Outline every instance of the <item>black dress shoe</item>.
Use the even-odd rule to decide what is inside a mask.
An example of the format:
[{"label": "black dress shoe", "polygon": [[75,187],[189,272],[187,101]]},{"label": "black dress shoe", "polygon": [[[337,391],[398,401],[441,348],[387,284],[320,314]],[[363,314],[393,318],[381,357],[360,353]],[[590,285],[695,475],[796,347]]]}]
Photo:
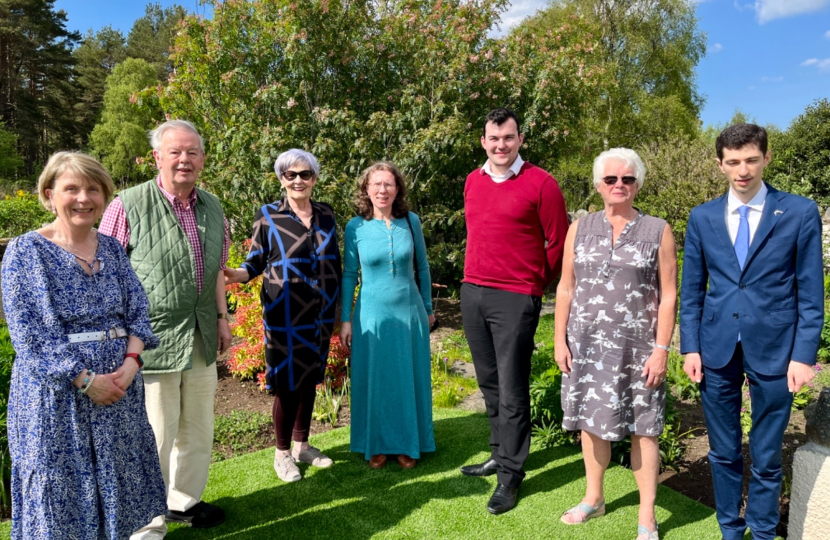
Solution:
[{"label": "black dress shoe", "polygon": [[188,525],[194,528],[210,528],[224,523],[225,519],[225,513],[220,507],[201,501],[186,511],[170,511],[165,517],[166,522],[179,523]]},{"label": "black dress shoe", "polygon": [[509,511],[516,505],[518,490],[518,488],[511,488],[499,483],[496,488],[487,505],[487,510],[491,513],[497,515]]},{"label": "black dress shoe", "polygon": [[480,477],[494,475],[498,470],[498,463],[492,457],[483,463],[474,465],[464,466],[460,469],[462,473],[467,476],[471,476]]}]

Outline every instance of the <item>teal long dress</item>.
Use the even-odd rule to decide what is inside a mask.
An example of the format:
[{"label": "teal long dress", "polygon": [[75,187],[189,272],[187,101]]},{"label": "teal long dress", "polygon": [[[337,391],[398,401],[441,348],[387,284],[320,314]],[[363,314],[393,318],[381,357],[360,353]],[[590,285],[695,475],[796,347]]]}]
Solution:
[{"label": "teal long dress", "polygon": [[[435,451],[432,417],[431,382],[428,314],[432,313],[430,276],[421,224],[417,214],[408,213],[413,227],[419,267],[420,288],[415,286],[413,260],[413,238],[405,218],[394,218],[389,229],[383,220],[355,217],[346,225],[341,321],[352,321],[351,378],[351,451],[363,453],[367,459],[376,454],[402,454],[418,459],[422,452]],[[360,272],[360,289],[352,317],[349,299],[353,298],[358,278]]]}]

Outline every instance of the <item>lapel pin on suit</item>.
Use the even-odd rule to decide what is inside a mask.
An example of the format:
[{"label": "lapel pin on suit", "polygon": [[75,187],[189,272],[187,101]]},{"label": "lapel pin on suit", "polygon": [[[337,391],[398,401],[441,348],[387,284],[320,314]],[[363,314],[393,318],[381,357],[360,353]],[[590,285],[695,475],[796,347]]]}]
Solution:
[{"label": "lapel pin on suit", "polygon": [[779,215],[784,213],[784,211],[782,210],[776,210],[772,213],[774,213],[774,215]]}]

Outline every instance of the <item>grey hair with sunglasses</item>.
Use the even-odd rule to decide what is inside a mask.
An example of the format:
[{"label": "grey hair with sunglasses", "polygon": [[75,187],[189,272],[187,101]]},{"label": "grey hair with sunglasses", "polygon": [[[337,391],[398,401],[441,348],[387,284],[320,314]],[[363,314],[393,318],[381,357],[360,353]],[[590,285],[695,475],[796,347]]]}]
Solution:
[{"label": "grey hair with sunglasses", "polygon": [[[319,176],[320,170],[320,166],[318,161],[314,155],[306,151],[299,149],[290,149],[280,154],[275,162],[274,169],[278,178],[283,178],[287,170],[298,164],[307,165],[309,170],[315,179]],[[299,177],[303,177],[301,172]],[[290,178],[287,180],[292,180],[295,178]],[[311,177],[302,179],[307,180]]]},{"label": "grey hair with sunglasses", "polygon": [[[626,148],[613,148],[599,154],[594,160],[593,169],[593,185],[598,188],[602,181],[610,185],[617,182],[617,178],[612,182],[610,176],[607,180],[604,175],[606,161],[618,161],[623,163],[633,170],[633,176],[637,184],[638,189],[642,188],[646,172],[646,168],[638,154],[633,150]],[[623,183],[629,185],[635,183],[623,176]]]}]

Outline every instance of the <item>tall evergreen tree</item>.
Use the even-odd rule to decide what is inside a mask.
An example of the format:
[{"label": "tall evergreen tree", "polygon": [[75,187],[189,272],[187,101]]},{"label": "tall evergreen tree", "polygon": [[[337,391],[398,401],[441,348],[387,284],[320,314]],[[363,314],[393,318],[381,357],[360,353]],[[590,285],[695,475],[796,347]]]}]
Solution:
[{"label": "tall evergreen tree", "polygon": [[76,98],[76,88],[72,81],[74,62],[71,51],[81,37],[79,33],[68,31],[66,12],[54,8],[55,0],[0,0],[0,121],[4,121],[10,130],[18,136],[18,144],[24,159],[26,175],[33,175],[38,164],[43,162],[54,149],[75,147],[77,128],[72,112],[72,105]]},{"label": "tall evergreen tree", "polygon": [[74,104],[75,116],[78,126],[81,145],[85,147],[87,138],[98,120],[103,105],[106,80],[117,64],[126,58],[126,41],[122,33],[108,25],[97,32],[89,30],[84,39],[83,43],[72,52],[77,63],[75,80],[80,92],[78,101]]},{"label": "tall evergreen tree", "polygon": [[128,35],[127,42],[127,56],[145,60],[156,68],[159,80],[166,81],[173,68],[169,53],[179,24],[188,14],[184,8],[175,4],[164,9],[158,2],[146,6],[145,15],[136,20]]}]

